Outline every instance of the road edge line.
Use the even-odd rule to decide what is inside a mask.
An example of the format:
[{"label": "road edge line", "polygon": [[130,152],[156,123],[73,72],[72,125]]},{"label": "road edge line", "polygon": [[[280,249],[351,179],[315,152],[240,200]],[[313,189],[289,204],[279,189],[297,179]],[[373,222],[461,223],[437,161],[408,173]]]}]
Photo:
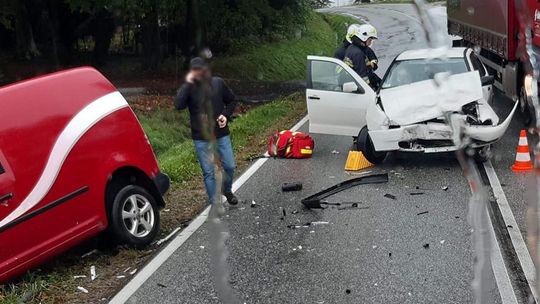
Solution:
[{"label": "road edge line", "polygon": [[517,298],[512,284],[510,278],[501,250],[500,245],[498,242],[493,225],[493,221],[489,212],[487,213],[490,218],[488,222],[490,233],[491,240],[493,249],[497,249],[491,251],[491,262],[492,270],[494,275],[501,299],[503,304],[518,304]]},{"label": "road edge line", "polygon": [[[156,272],[159,267],[169,259],[172,254],[186,242],[206,221],[210,210],[210,206],[208,206],[183,230],[138,272],[109,302],[109,304],[122,304],[128,301],[131,296]],[[233,184],[233,192],[236,192],[244,183],[248,181],[254,173],[264,165],[268,158],[261,158],[251,165]],[[308,121],[308,116],[306,115],[291,128],[291,131],[296,131]]]},{"label": "road edge line", "polygon": [[[496,202],[505,224],[505,228],[511,240],[514,251],[518,259],[530,289],[536,302],[538,303],[538,295],[537,295],[534,283],[536,274],[535,273],[535,267],[519,227],[516,221],[503,189],[491,161],[486,161],[483,165],[494,195]],[[508,229],[508,225],[513,228]]]}]

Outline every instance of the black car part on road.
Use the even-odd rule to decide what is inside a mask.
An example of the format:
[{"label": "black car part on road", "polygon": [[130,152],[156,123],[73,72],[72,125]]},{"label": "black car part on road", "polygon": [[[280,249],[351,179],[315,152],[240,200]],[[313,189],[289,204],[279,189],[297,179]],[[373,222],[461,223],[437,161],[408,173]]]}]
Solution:
[{"label": "black car part on road", "polygon": [[343,204],[338,203],[330,203],[322,200],[342,191],[358,185],[369,184],[388,183],[388,174],[384,173],[386,174],[381,174],[365,176],[352,179],[342,182],[303,199],[302,203],[306,207],[310,209],[324,209],[323,205],[334,205],[339,206]]}]

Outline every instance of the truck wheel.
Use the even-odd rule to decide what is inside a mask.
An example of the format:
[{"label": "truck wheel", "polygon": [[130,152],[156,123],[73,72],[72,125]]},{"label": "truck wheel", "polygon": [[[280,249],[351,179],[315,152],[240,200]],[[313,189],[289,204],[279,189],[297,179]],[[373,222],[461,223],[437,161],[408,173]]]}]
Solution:
[{"label": "truck wheel", "polygon": [[369,135],[367,127],[364,127],[359,133],[357,141],[357,150],[363,152],[363,153],[367,160],[374,164],[379,164],[383,162],[387,155],[387,152],[376,152],[371,139]]},{"label": "truck wheel", "polygon": [[131,247],[140,248],[147,246],[156,238],[160,225],[160,218],[159,209],[156,201],[152,195],[145,189],[139,186],[133,185],[129,185],[120,189],[115,195],[110,212],[110,232],[117,243],[127,245]]},{"label": "truck wheel", "polygon": [[474,156],[474,158],[477,162],[482,163],[487,162],[490,158],[491,160],[492,153],[491,149],[491,145],[487,145],[480,148],[476,149]]}]

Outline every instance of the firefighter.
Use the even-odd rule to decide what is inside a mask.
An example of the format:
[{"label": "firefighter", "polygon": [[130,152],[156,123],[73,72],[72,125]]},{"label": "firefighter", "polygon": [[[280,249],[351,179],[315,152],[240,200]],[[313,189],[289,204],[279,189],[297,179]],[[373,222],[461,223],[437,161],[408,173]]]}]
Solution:
[{"label": "firefighter", "polygon": [[356,32],[360,27],[362,25],[358,24],[353,24],[348,27],[348,30],[345,39],[344,39],[341,47],[336,50],[334,57],[343,61],[344,60],[347,48],[351,45],[352,41],[352,34]]},{"label": "firefighter", "polygon": [[375,39],[377,39],[377,30],[371,25],[365,24],[358,27],[354,27],[352,32],[350,34],[352,44],[348,47],[343,61],[348,65],[375,90],[377,90],[380,84],[380,79],[374,72],[378,67],[378,63],[376,55],[370,47]]}]

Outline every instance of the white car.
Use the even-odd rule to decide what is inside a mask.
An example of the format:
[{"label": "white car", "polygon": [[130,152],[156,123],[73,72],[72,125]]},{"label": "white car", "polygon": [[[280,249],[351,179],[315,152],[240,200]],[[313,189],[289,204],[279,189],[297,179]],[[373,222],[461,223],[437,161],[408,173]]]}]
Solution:
[{"label": "white car", "polygon": [[485,158],[489,151],[490,144],[498,140],[505,132],[517,107],[517,103],[507,118],[501,124],[498,117],[491,107],[493,76],[488,75],[485,67],[470,48],[453,48],[446,52],[446,59],[431,58],[434,50],[422,49],[403,52],[394,61],[388,69],[382,83],[380,91],[376,93],[348,66],[336,58],[308,56],[308,79],[306,95],[310,126],[310,132],[326,134],[352,136],[356,138],[356,146],[371,163],[379,163],[383,161],[388,151],[431,152],[446,152],[458,149],[454,143],[456,134],[448,121],[459,123],[464,127],[460,129],[470,138],[472,147],[477,149],[479,158]]}]

